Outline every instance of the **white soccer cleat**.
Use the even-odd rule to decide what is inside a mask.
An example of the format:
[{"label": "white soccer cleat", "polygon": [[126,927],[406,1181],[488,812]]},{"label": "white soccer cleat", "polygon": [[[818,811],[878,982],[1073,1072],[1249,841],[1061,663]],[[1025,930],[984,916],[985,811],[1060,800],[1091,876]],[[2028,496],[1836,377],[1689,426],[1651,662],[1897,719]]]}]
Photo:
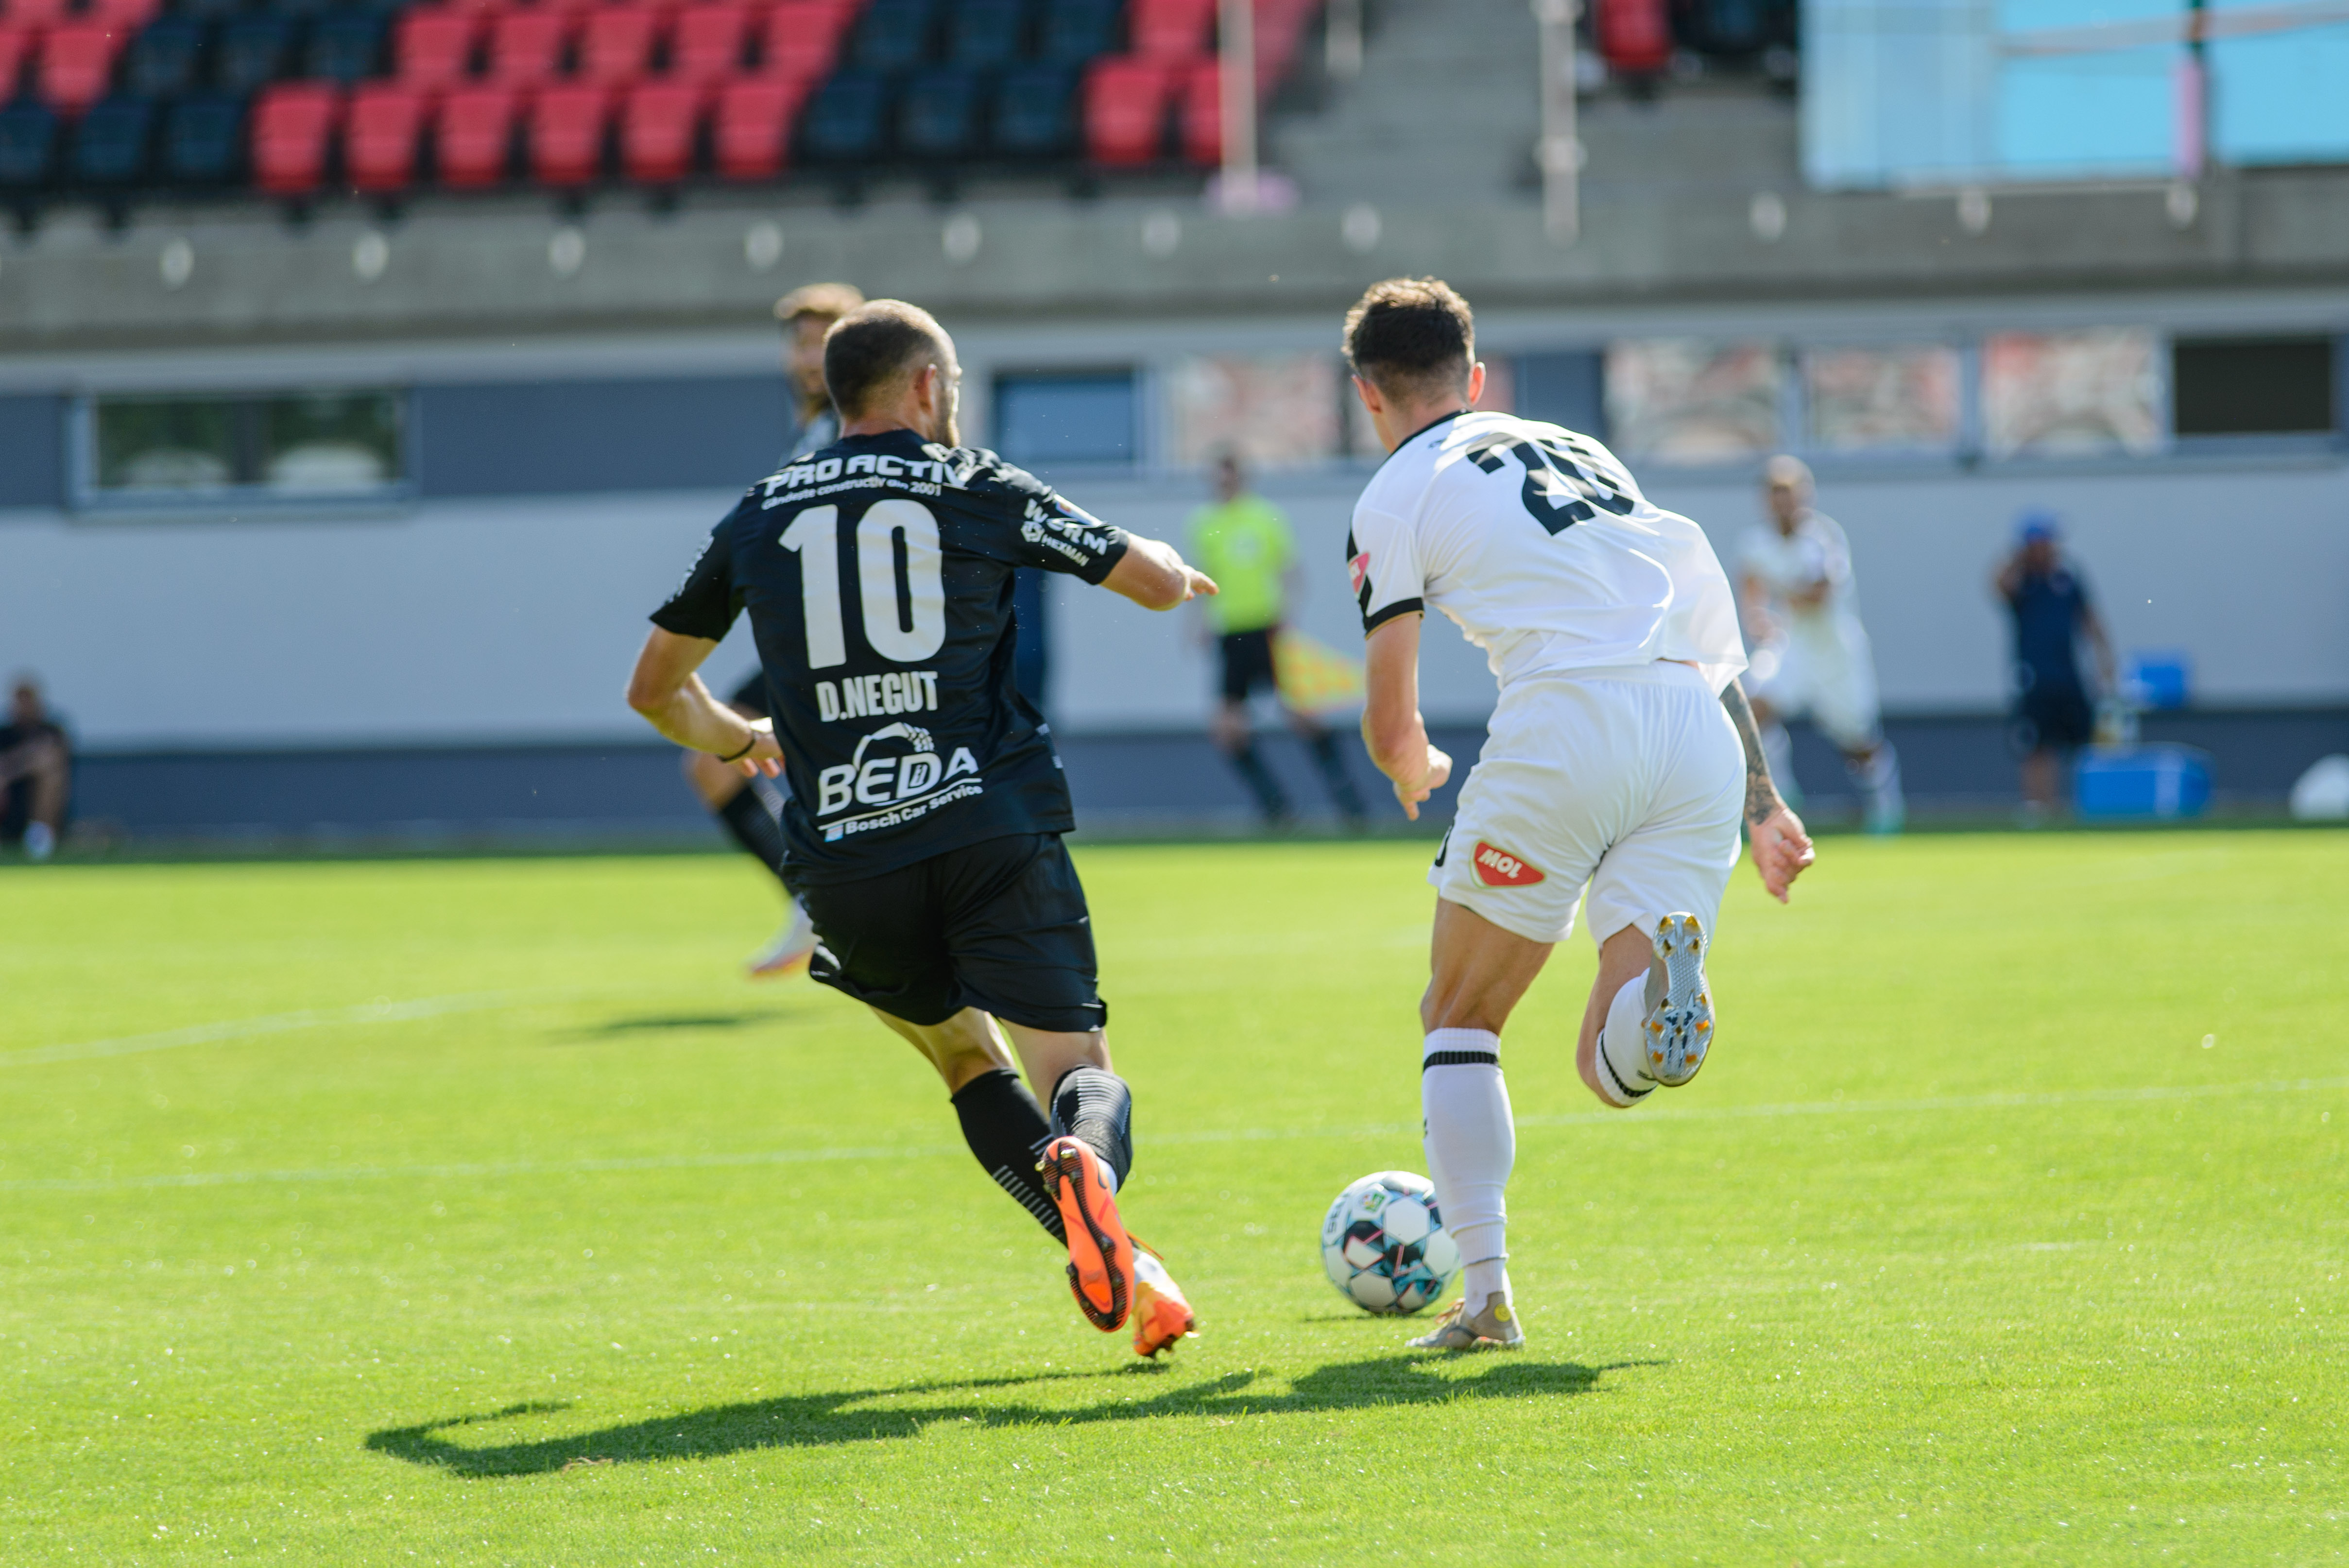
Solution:
[{"label": "white soccer cleat", "polygon": [[1408,1347],[1463,1351],[1488,1348],[1514,1349],[1523,1347],[1526,1339],[1511,1304],[1498,1293],[1488,1294],[1484,1310],[1470,1317],[1464,1296],[1448,1307],[1431,1332],[1408,1341]]},{"label": "white soccer cleat", "polygon": [[1646,1009],[1641,1036],[1642,1072],[1663,1087],[1679,1087],[1690,1081],[1702,1068],[1714,1038],[1714,1017],[1702,961],[1707,939],[1695,915],[1679,912],[1662,917],[1652,938],[1652,959],[1645,993]]},{"label": "white soccer cleat", "polygon": [[794,900],[791,919],[769,945],[751,959],[748,973],[756,979],[785,975],[805,965],[819,944],[812,923],[804,908]]}]

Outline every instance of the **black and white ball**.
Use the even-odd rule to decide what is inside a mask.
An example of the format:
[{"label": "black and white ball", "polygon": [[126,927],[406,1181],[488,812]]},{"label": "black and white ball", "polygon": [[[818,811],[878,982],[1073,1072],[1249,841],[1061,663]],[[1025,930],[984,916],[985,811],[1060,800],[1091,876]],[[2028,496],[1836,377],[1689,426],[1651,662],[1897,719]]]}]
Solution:
[{"label": "black and white ball", "polygon": [[1332,1284],[1363,1310],[1383,1315],[1413,1314],[1442,1296],[1461,1265],[1456,1242],[1444,1227],[1432,1181],[1412,1172],[1389,1171],[1365,1176],[1347,1186],[1329,1209],[1321,1232],[1323,1263]]}]

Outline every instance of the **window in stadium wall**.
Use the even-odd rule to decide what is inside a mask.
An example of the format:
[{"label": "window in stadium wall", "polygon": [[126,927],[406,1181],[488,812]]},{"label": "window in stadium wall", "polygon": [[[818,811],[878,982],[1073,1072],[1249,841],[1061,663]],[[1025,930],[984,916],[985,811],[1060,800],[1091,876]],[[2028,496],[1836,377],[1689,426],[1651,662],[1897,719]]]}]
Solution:
[{"label": "window in stadium wall", "polygon": [[1235,449],[1251,468],[1289,467],[1329,460],[1340,451],[1340,375],[1338,361],[1324,353],[1268,356],[1189,356],[1173,362],[1167,378],[1172,460],[1185,467],[1204,464],[1222,449]]},{"label": "window in stadium wall", "polygon": [[87,442],[83,488],[85,502],[139,504],[257,500],[316,500],[382,499],[403,490],[407,478],[404,397],[391,390],[367,389],[232,396],[99,395],[84,407]]},{"label": "window in stadium wall", "polygon": [[2334,342],[2327,336],[2181,339],[2173,343],[2171,380],[2174,431],[2179,438],[2330,435],[2338,428]]},{"label": "window in stadium wall", "polygon": [[1954,448],[1961,431],[1961,377],[1957,352],[1944,345],[1905,345],[1859,347],[1823,347],[1804,350],[1800,362],[1810,445],[1823,450],[1841,453],[1889,452],[1947,452]]},{"label": "window in stadium wall", "polygon": [[1138,398],[1135,376],[1130,369],[1104,371],[1005,373],[997,377],[993,385],[996,449],[1009,462],[1025,467],[1061,465],[1132,465],[1137,460]]},{"label": "window in stadium wall", "polygon": [[1626,458],[1697,464],[1735,461],[1764,454],[1778,446],[1781,358],[1775,345],[1763,341],[1715,342],[1690,339],[1621,340],[1608,346],[1605,365],[1605,405],[1609,444]]},{"label": "window in stadium wall", "polygon": [[2051,333],[2005,333],[1987,336],[1982,348],[1982,390],[1984,446],[1990,457],[2068,457],[2153,453],[2164,445],[2163,388],[2155,335],[2145,329],[2123,328]]}]

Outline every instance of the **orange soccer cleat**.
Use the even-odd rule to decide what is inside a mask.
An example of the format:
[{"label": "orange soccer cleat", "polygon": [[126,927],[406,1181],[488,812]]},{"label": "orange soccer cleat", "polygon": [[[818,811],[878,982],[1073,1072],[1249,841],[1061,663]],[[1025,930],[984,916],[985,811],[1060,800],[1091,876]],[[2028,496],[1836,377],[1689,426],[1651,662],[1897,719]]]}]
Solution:
[{"label": "orange soccer cleat", "polygon": [[1047,1144],[1039,1168],[1062,1219],[1070,1251],[1069,1277],[1078,1305],[1090,1322],[1102,1332],[1113,1332],[1126,1322],[1133,1298],[1136,1251],[1123,1224],[1104,1164],[1095,1151],[1075,1137],[1059,1136]]},{"label": "orange soccer cleat", "polygon": [[1194,1336],[1196,1319],[1191,1306],[1156,1253],[1137,1242],[1135,1260],[1136,1285],[1133,1315],[1134,1353],[1148,1359],[1174,1347],[1178,1339]]}]

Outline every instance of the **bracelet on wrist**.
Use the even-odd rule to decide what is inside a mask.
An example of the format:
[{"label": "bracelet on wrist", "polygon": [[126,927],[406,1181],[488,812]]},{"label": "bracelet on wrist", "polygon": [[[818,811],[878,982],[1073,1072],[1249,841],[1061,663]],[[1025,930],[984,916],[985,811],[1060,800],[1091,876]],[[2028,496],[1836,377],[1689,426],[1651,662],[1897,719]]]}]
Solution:
[{"label": "bracelet on wrist", "polygon": [[740,760],[750,753],[756,746],[759,737],[758,732],[754,730],[750,739],[742,748],[733,754],[719,757],[716,758],[722,763],[731,763]]}]

